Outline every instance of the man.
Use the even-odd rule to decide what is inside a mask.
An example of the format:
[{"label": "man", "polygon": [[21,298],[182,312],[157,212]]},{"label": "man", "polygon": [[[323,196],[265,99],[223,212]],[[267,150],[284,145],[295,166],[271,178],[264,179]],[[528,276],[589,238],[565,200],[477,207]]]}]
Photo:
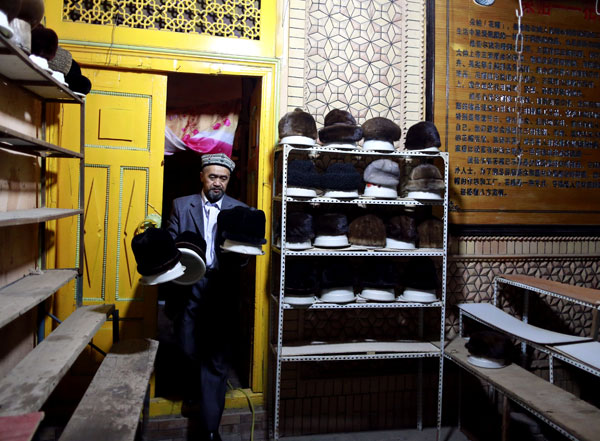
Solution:
[{"label": "man", "polygon": [[184,231],[191,231],[199,234],[207,241],[206,260],[207,271],[205,277],[193,286],[173,290],[169,296],[184,303],[174,318],[176,338],[185,355],[189,358],[193,366],[191,383],[189,390],[192,399],[197,402],[205,432],[203,440],[221,440],[218,429],[224,407],[231,341],[232,328],[230,315],[237,306],[236,298],[237,292],[233,283],[237,281],[236,272],[240,266],[240,261],[233,256],[221,255],[217,235],[217,218],[219,211],[247,205],[224,194],[236,164],[223,153],[203,155],[200,176],[202,187],[201,193],[174,199],[173,209],[166,228],[174,238]]}]

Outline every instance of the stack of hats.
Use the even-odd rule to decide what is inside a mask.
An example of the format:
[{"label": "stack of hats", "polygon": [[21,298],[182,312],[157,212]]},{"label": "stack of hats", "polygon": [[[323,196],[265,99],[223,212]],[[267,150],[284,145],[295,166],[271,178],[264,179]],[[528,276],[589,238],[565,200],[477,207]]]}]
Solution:
[{"label": "stack of hats", "polygon": [[286,248],[293,250],[304,250],[312,247],[312,241],[315,237],[315,232],[312,215],[304,212],[290,212],[287,214],[286,235]]},{"label": "stack of hats", "polygon": [[347,303],[355,300],[354,289],[354,272],[350,270],[347,264],[339,261],[329,262],[322,268],[320,282],[320,300],[324,302],[335,303]]},{"label": "stack of hats", "polygon": [[362,124],[363,136],[364,136],[363,149],[365,150],[391,152],[395,151],[394,142],[399,140],[401,136],[401,129],[397,124],[386,118],[380,117],[376,117],[366,121],[366,122]]},{"label": "stack of hats", "polygon": [[337,213],[327,213],[318,216],[316,219],[315,228],[316,238],[315,236],[314,246],[326,248],[339,248],[349,246],[349,243],[347,235],[348,231],[348,221],[346,215]]},{"label": "stack of hats", "polygon": [[294,111],[286,113],[280,120],[278,125],[279,133],[279,144],[289,144],[299,146],[312,146],[316,143],[317,133],[316,123],[313,117],[308,113],[297,107]]},{"label": "stack of hats", "polygon": [[11,38],[13,34],[13,30],[9,25],[10,22],[16,18],[20,10],[21,6],[21,0],[0,0],[0,32],[3,36],[7,38]]},{"label": "stack of hats", "polygon": [[358,284],[361,290],[360,297],[367,300],[383,302],[390,302],[396,300],[395,292],[395,288],[398,282],[397,269],[393,262],[381,259],[375,260],[371,259],[361,267],[361,277]]},{"label": "stack of hats", "polygon": [[386,248],[399,249],[416,249],[417,231],[415,219],[411,216],[405,215],[391,217],[386,224]]},{"label": "stack of hats", "polygon": [[363,138],[363,132],[361,127],[357,125],[356,121],[350,113],[344,110],[334,109],[325,116],[324,127],[319,130],[319,140],[328,147],[354,149],[359,141]]},{"label": "stack of hats", "polygon": [[287,183],[288,185],[286,195],[293,197],[317,197],[317,188],[319,188],[321,180],[313,162],[309,160],[292,160],[288,162],[287,176],[288,174]]},{"label": "stack of hats", "polygon": [[394,199],[398,197],[397,187],[399,183],[401,174],[399,164],[389,159],[380,159],[372,162],[365,168],[363,178],[366,184],[363,196],[370,197]]},{"label": "stack of hats", "polygon": [[419,240],[419,248],[443,248],[444,228],[443,222],[436,218],[432,217],[421,222],[417,228]]},{"label": "stack of hats", "polygon": [[384,222],[378,217],[372,214],[366,214],[355,219],[350,223],[349,228],[348,239],[351,244],[371,248],[383,248],[386,244],[386,230]]},{"label": "stack of hats", "polygon": [[80,66],[72,57],[71,53],[59,46],[57,50],[56,55],[49,63],[49,67],[54,71],[53,76],[59,81],[63,83],[67,83],[70,89],[74,92],[81,95],[85,95],[89,93],[91,89],[91,83],[89,79],[82,74]]},{"label": "stack of hats", "polygon": [[407,197],[415,199],[436,200],[441,200],[445,185],[444,181],[438,168],[432,164],[421,164],[412,169],[406,188],[408,191]]},{"label": "stack of hats", "polygon": [[221,249],[226,251],[249,255],[263,255],[262,245],[266,243],[265,232],[266,217],[263,211],[244,206],[237,206],[230,209],[220,211],[217,220],[218,237],[224,240]]},{"label": "stack of hats", "polygon": [[433,261],[428,257],[413,257],[408,262],[404,270],[403,280],[404,290],[401,296],[399,296],[399,300],[409,302],[430,303],[437,300],[438,275]]},{"label": "stack of hats", "polygon": [[354,167],[351,163],[344,163],[338,162],[330,165],[324,174],[320,176],[320,188],[324,190],[323,197],[340,198],[357,198],[359,195],[359,190],[361,183],[361,177]]},{"label": "stack of hats", "polygon": [[432,122],[426,121],[422,121],[410,127],[406,133],[405,146],[405,150],[413,150],[422,151],[439,152],[439,147],[441,147],[441,142],[438,130]]},{"label": "stack of hats", "polygon": [[468,362],[476,366],[484,368],[501,368],[511,363],[515,351],[511,339],[506,335],[502,333],[490,330],[484,330],[472,333],[468,341],[465,345],[470,354],[467,358]]},{"label": "stack of hats", "polygon": [[318,291],[318,273],[316,267],[313,263],[302,260],[297,260],[289,263],[286,267],[286,270],[283,301],[288,304],[296,306],[308,306],[315,302]]}]

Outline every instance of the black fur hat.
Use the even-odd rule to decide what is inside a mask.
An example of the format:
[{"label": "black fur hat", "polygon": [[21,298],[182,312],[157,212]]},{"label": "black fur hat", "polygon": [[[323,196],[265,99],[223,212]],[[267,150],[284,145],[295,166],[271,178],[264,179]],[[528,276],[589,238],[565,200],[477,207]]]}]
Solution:
[{"label": "black fur hat", "polygon": [[320,280],[320,289],[337,288],[350,286],[354,286],[356,281],[354,275],[355,273],[348,264],[338,261],[335,261],[328,263],[322,268]]},{"label": "black fur hat", "polygon": [[348,221],[346,215],[337,213],[328,213],[319,215],[316,219],[315,228],[316,235],[333,236],[346,235],[348,231]]},{"label": "black fur hat", "polygon": [[483,330],[472,333],[468,342],[465,344],[465,348],[468,349],[469,353],[474,356],[502,360],[507,364],[511,362],[515,354],[515,349],[511,340],[507,335],[496,331],[488,330]]},{"label": "black fur hat", "polygon": [[44,16],[45,8],[43,0],[21,0],[21,6],[19,11],[16,17],[29,23],[33,30],[41,21]]},{"label": "black fur hat", "polygon": [[365,169],[363,176],[364,182],[390,187],[396,187],[399,182],[401,174],[398,163],[389,159],[379,159],[370,163]]},{"label": "black fur hat", "polygon": [[438,276],[434,262],[428,257],[412,257],[404,268],[403,283],[405,287],[422,290],[435,290],[438,286]]},{"label": "black fur hat", "polygon": [[91,90],[92,85],[90,80],[82,74],[81,69],[78,63],[73,59],[71,65],[69,72],[65,76],[65,81],[68,83],[69,87],[72,91],[87,95]]},{"label": "black fur hat", "polygon": [[217,220],[218,231],[220,232],[219,237],[246,244],[259,246],[266,243],[265,234],[265,228],[266,220],[264,212],[250,207],[240,206],[236,206],[230,209],[220,211]]},{"label": "black fur hat", "polygon": [[19,13],[21,6],[21,0],[0,0],[0,10],[5,13],[9,22],[16,18]]},{"label": "black fur hat", "polygon": [[348,239],[351,244],[375,247],[385,247],[386,243],[386,230],[384,222],[378,217],[372,214],[368,214],[357,218],[352,221],[349,226],[349,230]]},{"label": "black fur hat", "polygon": [[46,28],[42,25],[39,25],[31,31],[31,38],[32,42],[31,53],[49,60],[53,59],[55,57],[58,47],[58,36],[54,30]]},{"label": "black fur hat", "polygon": [[432,122],[428,121],[422,121],[411,126],[406,133],[405,145],[405,149],[410,150],[420,150],[441,147],[441,142],[438,130]]},{"label": "black fur hat", "polygon": [[399,241],[413,243],[417,240],[417,231],[416,222],[413,217],[405,215],[391,217],[386,224],[386,236],[392,239]]},{"label": "black fur hat", "polygon": [[303,260],[295,260],[287,265],[286,269],[284,291],[286,295],[317,295],[319,284],[319,276],[316,265],[312,262]]},{"label": "black fur hat", "polygon": [[131,243],[132,250],[137,263],[137,271],[143,276],[151,276],[159,274],[171,269],[180,261],[181,253],[176,246],[172,236],[165,230],[157,228],[149,228],[142,233],[134,236]]},{"label": "black fur hat", "polygon": [[315,236],[313,221],[313,217],[311,214],[303,212],[289,212],[287,216],[286,237],[287,242],[294,243],[310,242]]},{"label": "black fur hat", "polygon": [[401,136],[401,129],[397,124],[387,118],[379,117],[375,117],[364,122],[362,125],[363,134],[365,141],[372,140],[380,140],[392,143],[399,140]]},{"label": "black fur hat", "polygon": [[310,138],[316,141],[317,137],[317,132],[316,123],[313,117],[308,113],[297,107],[294,111],[287,113],[280,119],[278,127],[280,140],[286,137],[295,136],[301,136]]},{"label": "black fur hat", "polygon": [[288,174],[288,186],[292,187],[309,188],[319,188],[321,180],[314,164],[311,160],[289,160],[287,172]]},{"label": "black fur hat", "polygon": [[443,248],[443,222],[436,218],[429,218],[420,223],[417,228],[419,240],[419,247],[426,248]]},{"label": "black fur hat", "polygon": [[370,259],[360,266],[360,280],[358,281],[358,285],[361,289],[366,288],[374,288],[387,289],[396,287],[398,283],[398,275],[397,266],[391,261],[387,259]]},{"label": "black fur hat", "polygon": [[409,191],[437,191],[444,190],[445,184],[440,172],[436,166],[432,164],[421,164],[412,169],[406,189]]},{"label": "black fur hat", "polygon": [[357,143],[363,136],[362,128],[356,124],[356,121],[350,113],[344,110],[334,109],[325,116],[324,127],[319,130],[319,137],[322,143],[331,143],[335,142],[344,143]]},{"label": "black fur hat", "polygon": [[320,176],[321,183],[320,184],[320,188],[328,190],[347,191],[358,191],[361,184],[361,178],[360,174],[351,163],[345,163],[340,162],[336,163],[331,163],[324,174]]}]

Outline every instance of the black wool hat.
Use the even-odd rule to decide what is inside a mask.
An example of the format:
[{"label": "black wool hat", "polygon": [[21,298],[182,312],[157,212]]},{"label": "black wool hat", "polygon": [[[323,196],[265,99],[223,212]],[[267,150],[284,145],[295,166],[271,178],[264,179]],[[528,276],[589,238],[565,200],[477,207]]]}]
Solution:
[{"label": "black wool hat", "polygon": [[443,222],[436,218],[431,218],[423,221],[419,224],[417,228],[419,240],[419,247],[424,248],[443,248]]},{"label": "black wool hat", "polygon": [[348,232],[348,221],[346,215],[335,213],[328,213],[317,216],[315,226],[316,235],[324,235],[329,236],[346,235]]},{"label": "black wool hat", "polygon": [[511,340],[507,335],[496,331],[488,330],[483,330],[472,333],[469,340],[465,345],[471,355],[484,358],[497,360],[504,364],[510,363],[515,354],[515,349]]},{"label": "black wool hat", "polygon": [[438,168],[432,164],[421,164],[412,169],[406,189],[409,191],[419,191],[423,192],[434,191],[438,192],[445,189],[444,181]]},{"label": "black wool hat", "polygon": [[349,230],[348,239],[351,244],[372,247],[376,247],[381,248],[386,246],[386,230],[384,222],[378,217],[372,214],[368,214],[357,218],[352,221],[349,226]]},{"label": "black wool hat", "polygon": [[362,264],[359,269],[360,279],[357,284],[361,288],[374,288],[387,289],[396,287],[398,283],[398,275],[397,266],[392,261],[385,259],[369,259],[366,263]]},{"label": "black wool hat", "polygon": [[311,214],[303,212],[290,212],[287,214],[286,237],[286,241],[289,243],[300,243],[309,242],[315,237],[315,233],[313,221],[313,217]]},{"label": "black wool hat", "polygon": [[349,264],[338,261],[328,263],[322,268],[320,280],[320,288],[323,289],[344,287],[353,286],[356,284],[355,273],[352,269]]},{"label": "black wool hat", "polygon": [[31,38],[32,42],[31,53],[46,59],[46,60],[50,60],[55,57],[58,47],[58,37],[55,31],[38,24],[36,28],[31,31]]},{"label": "black wool hat", "polygon": [[220,233],[220,237],[224,239],[254,246],[259,246],[266,243],[265,234],[265,230],[266,218],[264,212],[250,207],[240,206],[236,206],[230,209],[220,211],[217,220],[218,229]]},{"label": "black wool hat", "polygon": [[288,176],[287,182],[289,187],[310,188],[320,188],[320,176],[317,172],[315,165],[311,160],[291,160],[288,164],[287,174]]},{"label": "black wool hat", "polygon": [[344,110],[334,109],[325,116],[324,127],[319,130],[319,135],[320,141],[326,144],[333,143],[357,143],[363,136],[362,128],[356,124],[356,121],[350,113]]},{"label": "black wool hat", "polygon": [[438,130],[432,122],[428,121],[422,121],[411,126],[406,133],[405,145],[405,149],[410,150],[426,150],[439,151],[439,147],[441,147],[441,142]]},{"label": "black wool hat", "polygon": [[[308,113],[297,107],[294,111],[286,113],[280,120],[278,126],[280,142],[281,143],[289,142],[291,144],[295,144],[299,141],[308,141],[312,140],[313,145],[317,138],[317,131],[315,119]],[[302,140],[302,138],[307,138],[307,140]]]},{"label": "black wool hat", "polygon": [[284,291],[286,295],[316,295],[319,284],[319,275],[316,267],[314,263],[303,260],[296,260],[287,265],[286,269]]},{"label": "black wool hat", "polygon": [[361,184],[361,178],[360,174],[351,163],[345,163],[339,162],[337,163],[333,163],[327,168],[325,172],[320,178],[320,188],[327,190],[332,190],[346,192],[356,191],[356,197]]},{"label": "black wool hat", "polygon": [[428,257],[412,257],[405,267],[402,280],[405,287],[421,290],[435,290],[438,286],[438,276],[434,262]]},{"label": "black wool hat", "polygon": [[416,222],[413,217],[405,215],[398,215],[400,216],[395,216],[389,219],[386,224],[386,237],[396,241],[412,243],[416,242],[417,238],[417,231]]},{"label": "black wool hat", "polygon": [[167,271],[173,268],[180,260],[181,253],[176,246],[175,242],[169,233],[165,230],[157,228],[150,228],[142,233],[134,236],[131,243],[132,250],[137,263],[137,271],[143,276],[153,276]]}]

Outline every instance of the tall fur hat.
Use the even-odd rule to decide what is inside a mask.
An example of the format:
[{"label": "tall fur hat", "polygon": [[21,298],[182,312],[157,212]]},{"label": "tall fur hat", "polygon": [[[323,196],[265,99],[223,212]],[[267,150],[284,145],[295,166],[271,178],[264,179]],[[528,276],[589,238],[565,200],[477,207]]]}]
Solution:
[{"label": "tall fur hat", "polygon": [[315,233],[313,219],[311,214],[303,212],[290,212],[287,214],[286,237],[287,242],[296,243],[308,242],[315,238]]},{"label": "tall fur hat", "polygon": [[372,214],[368,214],[357,218],[352,221],[349,226],[349,230],[348,239],[351,244],[375,247],[385,247],[386,243],[386,231],[384,222],[378,217]]},{"label": "tall fur hat", "polygon": [[426,149],[439,150],[441,143],[439,133],[435,125],[429,121],[422,121],[411,126],[406,133],[405,145],[405,149],[410,150],[422,150]]},{"label": "tall fur hat", "polygon": [[438,276],[434,262],[428,257],[412,257],[404,268],[403,279],[403,283],[405,287],[422,290],[435,290],[438,286]]},{"label": "tall fur hat", "polygon": [[345,214],[335,213],[327,213],[319,215],[316,219],[315,226],[316,235],[333,236],[346,235],[348,232],[348,221]]},{"label": "tall fur hat", "polygon": [[287,265],[286,269],[284,290],[285,294],[292,295],[316,295],[319,287],[319,276],[316,265],[312,262],[304,260],[294,260]]},{"label": "tall fur hat", "polygon": [[266,218],[264,212],[250,207],[240,206],[236,206],[230,209],[220,211],[217,220],[217,224],[220,238],[251,245],[259,246],[266,243],[265,234],[265,230]]},{"label": "tall fur hat", "polygon": [[410,191],[437,191],[444,190],[445,184],[440,172],[436,166],[432,164],[421,164],[412,169],[406,189]]},{"label": "tall fur hat", "polygon": [[443,222],[436,218],[429,218],[420,223],[417,228],[419,240],[419,247],[426,248],[443,248]]},{"label": "tall fur hat", "polygon": [[137,271],[143,276],[153,276],[162,273],[171,269],[178,263],[181,257],[181,253],[176,246],[172,236],[165,230],[157,228],[149,228],[142,233],[134,236],[131,243],[132,250],[137,264]]},{"label": "tall fur hat", "polygon": [[288,186],[306,188],[320,188],[320,176],[317,172],[315,165],[311,160],[289,160],[287,172],[288,174]]},{"label": "tall fur hat", "polygon": [[324,127],[319,130],[319,137],[322,143],[331,143],[335,142],[344,143],[354,143],[359,141],[363,136],[362,128],[356,124],[356,121],[350,113],[344,110],[334,109],[325,116]]},{"label": "tall fur hat", "polygon": [[390,187],[396,187],[399,182],[401,174],[399,164],[389,159],[380,159],[372,162],[366,167],[363,176],[364,182]]},{"label": "tall fur hat", "polygon": [[496,331],[488,330],[483,330],[472,333],[469,340],[465,345],[471,355],[478,357],[488,358],[501,360],[509,364],[515,355],[515,349],[511,340],[507,335]]},{"label": "tall fur hat", "polygon": [[280,120],[278,126],[280,140],[287,137],[294,136],[301,136],[310,138],[316,141],[317,137],[317,129],[315,119],[308,113],[297,107],[294,111],[286,113]]},{"label": "tall fur hat", "polygon": [[372,140],[380,140],[392,143],[399,140],[401,136],[401,129],[397,124],[387,118],[379,117],[375,117],[364,122],[362,125],[363,134],[365,141]]},{"label": "tall fur hat", "polygon": [[400,216],[395,216],[389,219],[386,224],[386,236],[392,239],[399,241],[413,243],[417,240],[417,231],[416,222],[413,217],[405,215],[398,215]]},{"label": "tall fur hat", "polygon": [[320,188],[330,190],[349,191],[358,190],[361,184],[361,178],[360,174],[351,163],[345,163],[340,162],[336,163],[331,163],[324,174],[320,178]]},{"label": "tall fur hat", "polygon": [[357,285],[361,288],[376,288],[385,289],[394,288],[398,283],[398,276],[397,265],[388,259],[370,259],[359,267],[360,278]]},{"label": "tall fur hat", "polygon": [[42,25],[39,25],[31,31],[31,36],[32,44],[31,53],[49,60],[53,59],[55,57],[58,47],[58,36],[54,30],[46,28]]},{"label": "tall fur hat", "polygon": [[348,264],[337,260],[335,261],[329,262],[322,268],[320,280],[320,288],[323,289],[345,287],[350,286],[354,286],[356,281],[355,279],[354,272]]}]

